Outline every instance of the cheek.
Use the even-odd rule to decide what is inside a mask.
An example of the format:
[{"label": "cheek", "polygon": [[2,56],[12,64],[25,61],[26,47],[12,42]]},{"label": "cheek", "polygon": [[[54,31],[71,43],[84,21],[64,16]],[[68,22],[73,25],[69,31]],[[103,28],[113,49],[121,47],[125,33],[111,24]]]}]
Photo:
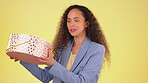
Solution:
[{"label": "cheek", "polygon": [[67,27],[69,26],[68,22],[67,25],[66,23]]},{"label": "cheek", "polygon": [[67,23],[67,29],[69,33],[70,31],[70,27]]},{"label": "cheek", "polygon": [[67,22],[67,27],[69,30],[69,26],[70,27],[68,23]]},{"label": "cheek", "polygon": [[79,26],[84,29],[86,28],[86,24],[85,23],[81,23]]}]

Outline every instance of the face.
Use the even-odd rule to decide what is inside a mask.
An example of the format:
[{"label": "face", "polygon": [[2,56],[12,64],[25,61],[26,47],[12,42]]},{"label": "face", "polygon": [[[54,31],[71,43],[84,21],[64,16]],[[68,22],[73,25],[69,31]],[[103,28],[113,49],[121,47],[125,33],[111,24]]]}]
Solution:
[{"label": "face", "polygon": [[86,22],[84,17],[83,16],[81,11],[77,9],[73,9],[68,13],[67,20],[67,26],[69,31],[71,35],[75,37],[78,36],[86,36],[86,34],[87,22]]}]

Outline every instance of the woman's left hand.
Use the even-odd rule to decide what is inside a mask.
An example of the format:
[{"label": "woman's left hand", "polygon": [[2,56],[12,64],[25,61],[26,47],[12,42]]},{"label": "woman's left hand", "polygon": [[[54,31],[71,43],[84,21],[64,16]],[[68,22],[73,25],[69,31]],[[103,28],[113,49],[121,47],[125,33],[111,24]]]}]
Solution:
[{"label": "woman's left hand", "polygon": [[49,48],[49,50],[48,57],[37,57],[36,59],[40,61],[42,63],[48,66],[52,66],[56,61],[57,60],[54,60],[53,56],[50,50]]}]

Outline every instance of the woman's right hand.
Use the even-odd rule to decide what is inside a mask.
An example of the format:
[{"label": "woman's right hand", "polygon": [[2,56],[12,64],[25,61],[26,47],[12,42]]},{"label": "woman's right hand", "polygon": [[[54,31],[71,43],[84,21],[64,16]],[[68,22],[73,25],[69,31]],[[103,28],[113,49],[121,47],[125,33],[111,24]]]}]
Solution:
[{"label": "woman's right hand", "polygon": [[14,59],[14,62],[20,61],[18,60],[13,58],[14,57],[9,56],[11,60],[12,59],[13,60]]}]

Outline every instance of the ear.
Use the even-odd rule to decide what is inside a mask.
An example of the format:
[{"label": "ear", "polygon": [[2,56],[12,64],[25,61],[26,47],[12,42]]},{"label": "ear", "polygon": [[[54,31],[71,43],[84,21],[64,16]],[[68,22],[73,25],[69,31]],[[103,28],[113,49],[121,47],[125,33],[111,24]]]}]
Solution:
[{"label": "ear", "polygon": [[87,20],[86,22],[86,26],[85,24],[86,28],[89,26],[89,22]]}]

